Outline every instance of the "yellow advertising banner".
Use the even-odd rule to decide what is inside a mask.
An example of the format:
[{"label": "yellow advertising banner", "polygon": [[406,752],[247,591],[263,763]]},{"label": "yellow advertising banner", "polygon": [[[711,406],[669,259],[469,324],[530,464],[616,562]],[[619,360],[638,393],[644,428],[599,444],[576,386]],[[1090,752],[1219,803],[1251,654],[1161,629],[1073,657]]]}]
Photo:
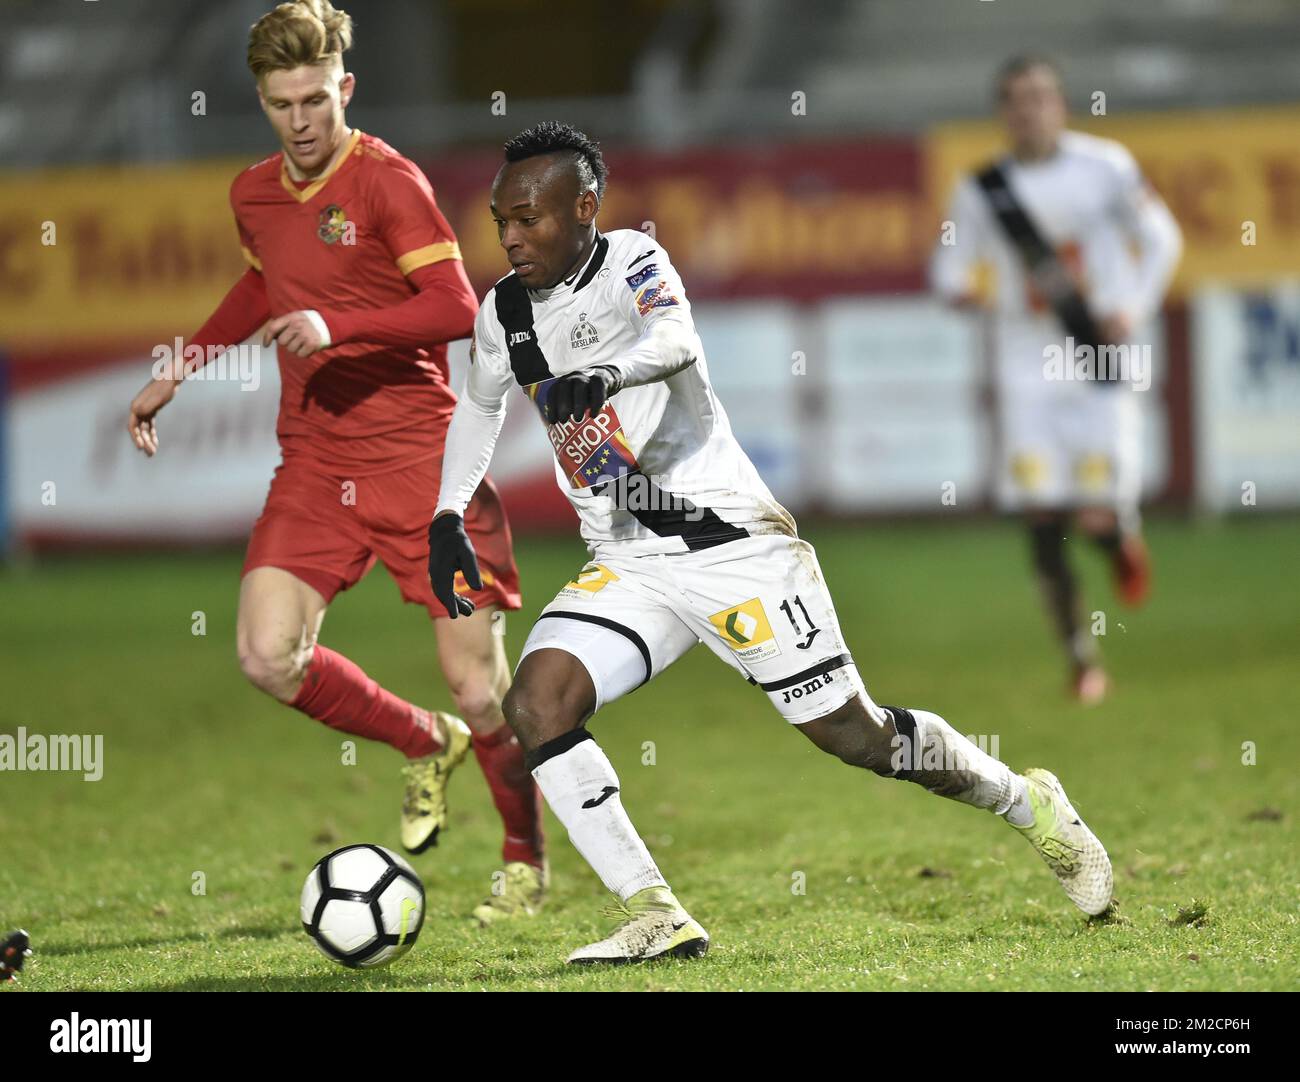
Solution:
[{"label": "yellow advertising banner", "polygon": [[245,268],[228,199],[229,184],[247,160],[198,166],[67,169],[13,174],[0,178],[0,343],[13,348],[36,342],[91,343],[156,335],[187,334],[200,325]]},{"label": "yellow advertising banner", "polygon": [[[793,145],[746,151],[711,149],[679,156],[621,155],[621,190],[611,195],[605,227],[654,221],[672,241],[677,263],[699,297],[779,296],[805,300],[877,292],[910,292],[923,288],[925,263],[943,210],[956,175],[991,160],[1003,147],[999,126],[991,121],[940,126],[920,141],[837,141],[814,147]],[[0,175],[0,347],[85,346],[167,341],[198,328],[244,269],[228,198],[229,184],[248,159],[177,166],[78,168]],[[1090,118],[1078,126],[1128,145],[1183,227],[1186,245],[1175,290],[1209,280],[1258,285],[1300,273],[1300,107]],[[496,161],[471,156],[437,161],[432,172],[440,204],[461,235],[468,271],[482,292],[504,269],[482,201]]]},{"label": "yellow advertising banner", "polygon": [[[1241,285],[1260,285],[1300,273],[1300,107],[1285,107],[1078,118],[1077,129],[1119,141],[1135,155],[1148,179],[1163,196],[1183,230],[1185,251],[1173,288],[1176,294],[1209,280]],[[949,124],[934,129],[927,139],[927,181],[936,224],[941,219],[957,176],[988,163],[1006,149],[1001,129],[995,121]]]}]

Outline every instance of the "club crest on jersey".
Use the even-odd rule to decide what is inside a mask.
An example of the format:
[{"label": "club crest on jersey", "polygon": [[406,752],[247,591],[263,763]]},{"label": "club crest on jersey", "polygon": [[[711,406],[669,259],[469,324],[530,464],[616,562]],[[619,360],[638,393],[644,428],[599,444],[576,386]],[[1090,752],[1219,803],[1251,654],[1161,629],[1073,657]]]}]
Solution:
[{"label": "club crest on jersey", "polygon": [[592,345],[599,343],[600,339],[596,328],[587,319],[586,313],[581,313],[578,322],[572,329],[570,333],[570,347],[576,350],[586,349]]},{"label": "club crest on jersey", "polygon": [[327,244],[333,244],[344,238],[351,225],[341,207],[335,204],[331,204],[321,211],[318,220],[317,236]]},{"label": "club crest on jersey", "polygon": [[725,644],[732,649],[738,659],[747,663],[760,662],[781,653],[760,598],[753,598],[741,604],[723,610],[710,616],[709,620]]},{"label": "club crest on jersey", "polygon": [[628,285],[632,289],[639,314],[644,317],[654,308],[676,306],[679,302],[666,278],[664,278],[656,264],[651,263],[625,279]]},{"label": "club crest on jersey", "polygon": [[[574,488],[592,487],[618,478],[639,468],[634,454],[623,432],[620,420],[612,405],[607,402],[596,414],[583,421],[566,420],[555,424],[547,424],[547,433],[561,468]],[[553,377],[524,387],[526,392],[544,418],[546,404],[555,381]]]}]

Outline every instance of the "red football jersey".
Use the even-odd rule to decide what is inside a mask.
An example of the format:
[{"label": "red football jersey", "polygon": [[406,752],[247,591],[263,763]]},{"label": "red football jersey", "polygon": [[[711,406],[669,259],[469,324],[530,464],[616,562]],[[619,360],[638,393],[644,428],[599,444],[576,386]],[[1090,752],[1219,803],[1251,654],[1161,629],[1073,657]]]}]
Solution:
[{"label": "red football jersey", "polygon": [[[291,180],[281,152],[241,172],[231,186],[231,200],[245,257],[263,275],[273,315],[307,309],[343,311],[392,307],[407,300],[417,291],[404,275],[429,264],[461,257],[455,235],[437,207],[429,181],[417,167],[378,138],[354,130],[346,149],[331,171],[303,187]],[[361,476],[399,469],[439,450],[456,399],[448,384],[445,344],[415,349],[346,342],[301,358],[286,351],[278,352],[282,387],[277,431],[285,456],[306,455],[332,473]]]}]

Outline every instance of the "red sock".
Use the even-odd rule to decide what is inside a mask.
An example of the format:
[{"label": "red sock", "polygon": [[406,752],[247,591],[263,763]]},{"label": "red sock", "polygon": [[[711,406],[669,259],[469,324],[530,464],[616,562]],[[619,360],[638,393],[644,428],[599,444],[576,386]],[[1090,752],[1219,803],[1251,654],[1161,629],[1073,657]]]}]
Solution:
[{"label": "red sock", "polygon": [[473,748],[505,827],[502,855],[505,862],[520,861],[540,867],[544,854],[544,841],[542,825],[542,797],[525,764],[522,749],[508,725],[504,725],[485,736],[473,734]]},{"label": "red sock", "polygon": [[317,644],[300,691],[290,705],[330,727],[365,738],[384,742],[413,758],[432,754],[442,746],[432,714],[401,699],[381,687],[348,658]]}]

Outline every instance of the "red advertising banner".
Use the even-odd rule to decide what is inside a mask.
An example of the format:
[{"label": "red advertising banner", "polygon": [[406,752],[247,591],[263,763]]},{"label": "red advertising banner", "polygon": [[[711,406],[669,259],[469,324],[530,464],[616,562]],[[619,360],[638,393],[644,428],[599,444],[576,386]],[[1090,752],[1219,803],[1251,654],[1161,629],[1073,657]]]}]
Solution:
[{"label": "red advertising banner", "polygon": [[[611,176],[598,222],[603,229],[630,228],[650,232],[667,248],[692,297],[746,299],[768,296],[800,301],[867,292],[917,291],[923,287],[924,259],[930,245],[928,209],[925,204],[922,161],[917,142],[910,138],[713,148],[665,155],[612,148],[605,153]],[[475,289],[483,292],[508,269],[488,207],[491,183],[502,160],[497,153],[448,160],[422,159],[442,207],[457,231]]]}]

